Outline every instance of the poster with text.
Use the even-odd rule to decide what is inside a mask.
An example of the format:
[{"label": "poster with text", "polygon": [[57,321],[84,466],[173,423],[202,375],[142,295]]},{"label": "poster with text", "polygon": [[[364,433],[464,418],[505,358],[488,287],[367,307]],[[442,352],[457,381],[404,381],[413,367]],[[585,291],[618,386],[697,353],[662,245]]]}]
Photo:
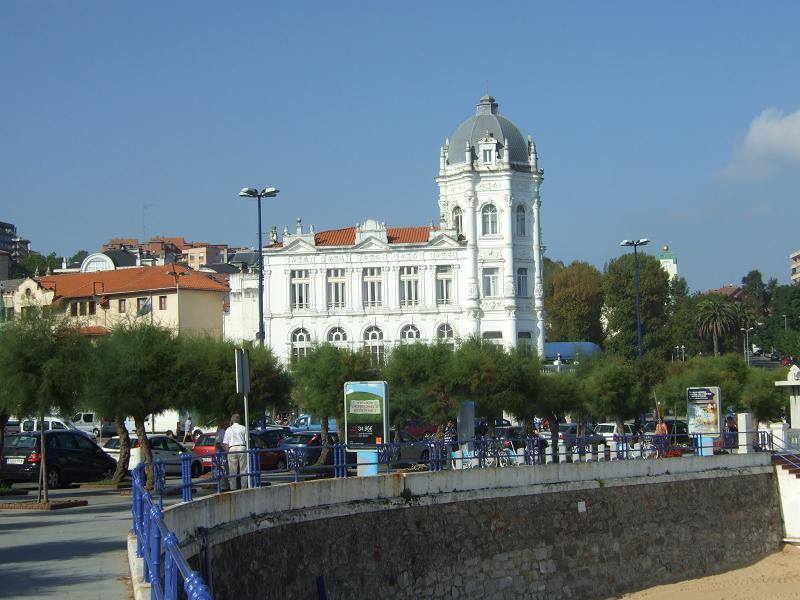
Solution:
[{"label": "poster with text", "polygon": [[388,394],[387,383],[383,381],[369,381],[365,382],[345,382],[344,391],[345,443],[350,447],[368,448],[387,442],[388,430]]},{"label": "poster with text", "polygon": [[721,424],[721,395],[719,387],[689,387],[687,391],[687,412],[688,432],[700,434],[719,434]]}]

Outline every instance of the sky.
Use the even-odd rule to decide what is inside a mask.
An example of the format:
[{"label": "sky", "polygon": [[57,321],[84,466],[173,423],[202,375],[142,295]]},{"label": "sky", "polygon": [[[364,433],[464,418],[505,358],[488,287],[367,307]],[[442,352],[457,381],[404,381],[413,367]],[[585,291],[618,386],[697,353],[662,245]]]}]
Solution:
[{"label": "sky", "polygon": [[81,249],[95,251],[111,237],[182,236],[188,240],[246,246],[258,244],[255,202],[237,197],[241,187],[279,187],[281,195],[264,203],[264,229],[293,227],[297,218],[319,230],[347,227],[371,217],[393,226],[425,225],[438,218],[436,177],[441,143],[469,116],[488,87],[502,113],[536,141],[545,178],[541,191],[543,239],[551,260],[590,262],[599,268],[622,253],[621,239],[648,238],[652,254],[668,243],[693,292],[738,282],[751,269],[789,284],[789,254],[800,248],[797,223],[800,156],[799,2],[621,2],[363,2],[59,1],[4,0],[0,6],[0,221],[12,222],[37,251],[69,256]]}]

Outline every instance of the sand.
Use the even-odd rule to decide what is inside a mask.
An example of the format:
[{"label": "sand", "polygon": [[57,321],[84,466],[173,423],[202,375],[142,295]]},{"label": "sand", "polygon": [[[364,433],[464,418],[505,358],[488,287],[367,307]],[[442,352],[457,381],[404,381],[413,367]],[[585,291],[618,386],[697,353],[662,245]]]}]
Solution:
[{"label": "sand", "polygon": [[787,544],[781,551],[771,555],[750,566],[716,575],[693,579],[674,584],[658,586],[634,593],[622,597],[631,600],[747,600],[760,599],[771,600],[800,599],[800,547]]}]

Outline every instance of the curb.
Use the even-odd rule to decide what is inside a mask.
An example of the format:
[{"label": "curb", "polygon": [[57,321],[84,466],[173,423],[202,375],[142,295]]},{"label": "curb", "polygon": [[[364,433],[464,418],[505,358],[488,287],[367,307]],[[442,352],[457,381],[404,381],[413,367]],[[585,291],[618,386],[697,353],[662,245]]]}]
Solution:
[{"label": "curb", "polygon": [[132,590],[135,600],[148,600],[151,596],[151,585],[143,581],[143,559],[136,556],[136,551],[137,541],[136,536],[133,532],[129,532],[127,538],[127,550]]},{"label": "curb", "polygon": [[84,506],[88,506],[88,501],[84,500],[57,500],[59,501],[39,502],[34,501],[6,502],[0,503],[0,510],[32,510],[49,511]]}]

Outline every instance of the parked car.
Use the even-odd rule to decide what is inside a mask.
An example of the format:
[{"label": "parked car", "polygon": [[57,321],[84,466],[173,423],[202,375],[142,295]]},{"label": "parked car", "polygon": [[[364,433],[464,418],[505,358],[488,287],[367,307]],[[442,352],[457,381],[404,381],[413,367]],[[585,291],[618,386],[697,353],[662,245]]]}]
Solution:
[{"label": "parked car", "polygon": [[[50,431],[65,430],[78,432],[88,437],[93,437],[91,432],[85,432],[76,427],[74,423],[68,419],[56,416],[44,416],[44,429]],[[43,428],[41,419],[25,418],[20,423],[20,432],[30,432],[41,431]]]},{"label": "parked car", "polygon": [[[85,482],[111,478],[116,468],[116,460],[105,452],[87,436],[80,431],[59,430],[46,433],[47,484],[51,488],[66,486],[73,482]],[[3,461],[0,465],[0,481],[11,483],[18,482],[38,482],[41,463],[41,431],[11,434],[5,437],[3,448]]]},{"label": "parked car", "polygon": [[[322,448],[322,437],[320,432],[310,431],[299,431],[291,434],[280,441],[276,448],[284,451],[289,450],[297,450],[302,452],[304,465],[311,465],[317,462],[321,454]],[[330,432],[331,443],[338,444],[339,440],[337,433]],[[325,464],[333,465],[333,452],[329,452]]]},{"label": "parked car", "polygon": [[[397,463],[408,464],[427,463],[429,459],[429,448],[426,442],[418,439],[407,431],[400,430],[400,451]],[[396,442],[396,431],[391,429],[388,442]]]},{"label": "parked car", "polygon": [[[258,456],[261,470],[274,469],[286,469],[285,452],[276,449],[279,443],[287,434],[281,429],[271,429],[269,430],[251,430],[250,435],[250,448],[259,450]],[[212,456],[217,450],[216,444],[217,440],[216,433],[206,433],[199,436],[193,449],[194,453],[201,457],[204,470],[209,470],[212,466]]]},{"label": "parked car", "polygon": [[[615,443],[614,437],[616,429],[616,423],[613,422],[599,423],[595,428],[595,432],[604,438],[604,443],[610,446]],[[625,423],[624,427],[627,438],[632,440],[634,431],[632,425]]]},{"label": "parked car", "polygon": [[[187,448],[167,435],[148,436],[151,446],[153,460],[163,460],[167,474],[180,475],[182,471],[182,456],[187,453],[192,456],[190,471],[193,478],[201,475],[203,471],[203,463],[201,457],[193,453]],[[133,470],[143,462],[139,438],[131,436],[131,447],[129,465],[129,471]],[[116,460],[119,458],[120,438],[116,435],[103,445],[103,450]]]},{"label": "parked car", "polygon": [[[292,432],[308,431],[317,432],[321,431],[321,421],[317,418],[309,414],[300,414],[290,426]],[[329,432],[336,432],[338,429],[336,419],[328,419],[328,426]]]},{"label": "parked car", "polygon": [[117,435],[116,425],[114,419],[106,419],[93,412],[80,412],[73,415],[71,421],[76,427],[84,432],[92,434],[94,438],[101,437],[107,438]]},{"label": "parked car", "polygon": [[20,433],[20,421],[14,418],[9,418],[6,423],[4,430],[6,435],[14,433]]},{"label": "parked car", "polygon": [[[559,423],[559,440],[566,445],[568,445],[574,452],[578,436],[578,423]],[[602,445],[607,443],[607,439],[598,431],[587,425],[581,437],[583,438],[586,445]]]},{"label": "parked car", "polygon": [[438,431],[438,426],[434,424],[428,424],[410,420],[404,422],[401,429],[407,432],[418,440],[425,438],[427,436],[432,436]]},{"label": "parked car", "polygon": [[[691,437],[688,432],[688,425],[686,421],[667,417],[664,421],[670,436],[670,444],[691,444]],[[645,443],[652,443],[652,437],[655,433],[655,429],[657,422],[653,421],[648,421],[644,426],[642,432]]]}]

